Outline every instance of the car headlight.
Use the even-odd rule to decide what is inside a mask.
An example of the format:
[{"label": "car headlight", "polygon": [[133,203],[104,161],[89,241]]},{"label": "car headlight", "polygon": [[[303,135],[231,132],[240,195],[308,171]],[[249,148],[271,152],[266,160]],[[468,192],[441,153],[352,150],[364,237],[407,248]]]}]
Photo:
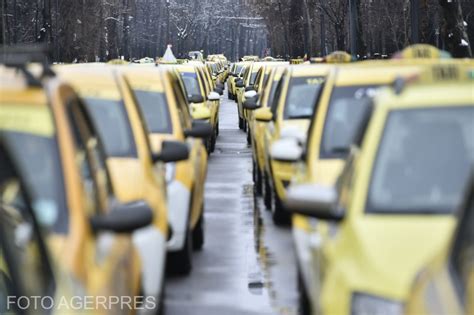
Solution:
[{"label": "car headlight", "polygon": [[381,297],[360,293],[354,293],[352,296],[351,311],[351,315],[378,315],[382,314],[387,315],[399,315],[403,314],[403,305],[401,302],[387,299]]},{"label": "car headlight", "polygon": [[167,183],[171,182],[174,179],[175,175],[175,170],[176,168],[175,163],[166,163],[165,166],[166,164],[165,174],[165,178]]}]

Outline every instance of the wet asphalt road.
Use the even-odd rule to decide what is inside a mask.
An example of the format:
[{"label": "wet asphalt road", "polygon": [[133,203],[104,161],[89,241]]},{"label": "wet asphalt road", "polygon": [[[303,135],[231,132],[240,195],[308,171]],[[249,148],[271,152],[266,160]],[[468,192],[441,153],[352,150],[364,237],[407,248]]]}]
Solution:
[{"label": "wet asphalt road", "polygon": [[165,308],[167,315],[238,315],[297,314],[296,265],[294,257],[290,228],[275,227],[260,198],[255,198],[253,193],[251,149],[246,143],[246,135],[237,128],[237,104],[224,97],[220,109],[220,131],[215,152],[210,156],[205,196],[205,214],[206,234],[204,249],[193,256],[193,270],[189,276],[184,277],[168,275],[166,286]]}]

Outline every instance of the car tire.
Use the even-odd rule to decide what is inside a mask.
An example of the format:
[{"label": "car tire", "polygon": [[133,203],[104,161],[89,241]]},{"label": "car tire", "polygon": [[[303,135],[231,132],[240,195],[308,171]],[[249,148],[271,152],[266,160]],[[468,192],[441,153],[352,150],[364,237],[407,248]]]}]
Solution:
[{"label": "car tire", "polygon": [[253,172],[252,170],[254,184],[255,188],[255,192],[257,196],[262,196],[262,177],[257,165],[255,161],[253,161]]},{"label": "car tire", "polygon": [[290,225],[291,221],[291,217],[289,213],[285,210],[282,202],[277,193],[275,189],[273,189],[271,197],[271,204],[272,218],[275,225],[279,226]]},{"label": "car tire", "polygon": [[196,226],[193,231],[193,249],[196,250],[202,250],[204,244],[205,238],[205,225],[204,210],[203,210]]},{"label": "car tire", "polygon": [[297,283],[298,293],[298,314],[301,315],[310,315],[312,314],[311,309],[311,303],[303,281],[302,275],[298,267]]},{"label": "car tire", "polygon": [[213,153],[215,151],[216,139],[217,136],[214,134],[211,138],[210,148],[210,152]]},{"label": "car tire", "polygon": [[248,127],[247,130],[247,144],[250,145],[252,144],[252,141],[250,131]]},{"label": "car tire", "polygon": [[232,100],[232,95],[229,91],[228,93],[228,99],[231,100]]},{"label": "car tire", "polygon": [[217,122],[216,129],[216,137],[220,136],[219,135],[219,122]]},{"label": "car tire", "polygon": [[193,238],[193,234],[189,228],[186,236],[183,248],[180,251],[168,253],[167,261],[168,269],[173,273],[181,275],[187,275],[191,272],[192,268],[192,264],[193,242],[194,244]]},{"label": "car tire", "polygon": [[239,129],[241,129],[242,131],[243,127],[243,119],[239,117],[238,119]]},{"label": "car tire", "polygon": [[266,209],[266,210],[270,211],[271,209],[271,204],[272,192],[271,187],[269,181],[269,177],[267,173],[268,172],[264,172],[263,185],[264,187],[263,192],[264,202]]},{"label": "car tire", "polygon": [[244,118],[243,121],[243,129],[241,129],[245,132],[247,132],[248,127],[247,124],[246,120]]}]

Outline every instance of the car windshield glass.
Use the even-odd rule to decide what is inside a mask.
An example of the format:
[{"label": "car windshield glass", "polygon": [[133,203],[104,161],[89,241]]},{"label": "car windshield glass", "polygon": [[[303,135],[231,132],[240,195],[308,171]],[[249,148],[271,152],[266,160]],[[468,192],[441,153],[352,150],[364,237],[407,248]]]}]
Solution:
[{"label": "car windshield glass", "polygon": [[238,74],[240,73],[243,67],[244,66],[238,65],[235,71],[234,72]]},{"label": "car windshield glass", "polygon": [[447,107],[449,108],[399,110],[389,114],[374,166],[368,198],[367,212],[386,213],[438,213],[442,214],[451,213],[459,207],[463,192],[474,158],[474,143],[471,138],[474,133],[474,107]]},{"label": "car windshield glass", "polygon": [[296,77],[291,79],[288,89],[288,95],[285,103],[284,114],[284,119],[294,119],[309,118],[312,116],[315,106],[316,101],[318,97],[325,79],[319,76],[317,77]]},{"label": "car windshield glass", "polygon": [[349,151],[350,146],[355,137],[363,117],[365,108],[363,104],[367,102],[367,98],[373,97],[377,91],[378,86],[372,85],[368,86],[335,87],[332,94],[328,107],[328,111],[325,121],[320,151],[320,158],[345,158]]},{"label": "car windshield glass", "polygon": [[160,92],[145,91],[139,90],[134,90],[135,95],[138,102],[147,126],[148,131],[152,133],[172,133],[172,125],[168,105],[164,93]]},{"label": "car windshield glass", "polygon": [[[19,171],[31,195],[32,205],[40,223],[51,232],[57,234],[67,234],[69,227],[69,217],[65,194],[63,175],[60,160],[57,141],[53,134],[50,136],[11,131],[2,131],[1,135],[6,146],[12,156],[15,160]],[[2,169],[0,176],[4,173]]]},{"label": "car windshield glass", "polygon": [[199,84],[197,77],[197,74],[193,72],[192,73],[188,72],[184,72],[180,74],[182,78],[185,86],[188,97],[190,97],[193,95],[201,95]]},{"label": "car windshield glass", "polygon": [[255,82],[258,72],[252,72],[251,75],[249,84],[252,85],[256,84],[255,83]]},{"label": "car windshield glass", "polygon": [[135,157],[137,156],[135,144],[130,124],[123,101],[121,100],[86,98],[85,101],[86,106],[91,113],[95,124],[97,126],[99,134],[104,145],[106,155],[110,157]]}]

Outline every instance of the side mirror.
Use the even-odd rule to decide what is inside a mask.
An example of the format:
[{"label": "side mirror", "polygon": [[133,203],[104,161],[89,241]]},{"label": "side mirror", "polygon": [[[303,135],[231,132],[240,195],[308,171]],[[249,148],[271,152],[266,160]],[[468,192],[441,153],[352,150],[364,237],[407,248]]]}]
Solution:
[{"label": "side mirror", "polygon": [[341,221],[344,217],[344,213],[336,208],[338,198],[336,189],[333,187],[329,187],[316,184],[302,184],[300,185],[290,185],[288,189],[285,202],[284,202],[286,209],[294,213],[300,214],[324,220]]},{"label": "side mirror", "polygon": [[266,107],[264,108],[260,108],[255,111],[255,118],[257,121],[264,122],[268,122],[272,120],[273,116],[272,112],[271,112],[270,108]]},{"label": "side mirror", "polygon": [[248,86],[245,88],[245,90],[246,92],[251,91],[255,91],[254,86],[252,85]]},{"label": "side mirror", "polygon": [[213,101],[219,101],[220,99],[220,94],[216,92],[212,91],[214,92],[211,92],[208,96],[208,100]]},{"label": "side mirror", "polygon": [[297,139],[291,138],[283,138],[285,139],[280,139],[276,141],[271,145],[270,152],[270,157],[275,160],[285,162],[297,162],[302,158],[303,154],[303,149],[298,143]]},{"label": "side mirror", "polygon": [[223,95],[223,91],[225,91],[223,89],[219,88],[216,87],[214,90],[214,92],[218,93],[219,95]]},{"label": "side mirror", "polygon": [[177,141],[163,141],[162,145],[161,152],[158,154],[153,155],[153,162],[155,163],[161,161],[166,163],[171,162],[176,162],[188,159],[189,155],[189,150],[188,146],[184,143]]},{"label": "side mirror", "polygon": [[245,98],[248,99],[255,97],[257,94],[258,93],[254,90],[248,90],[250,91],[246,91],[244,94]]},{"label": "side mirror", "polygon": [[237,82],[236,80],[235,86],[238,88],[243,88],[244,86],[244,84],[242,80],[238,80]]},{"label": "side mirror", "polygon": [[243,104],[243,108],[249,110],[256,110],[254,109],[260,108],[259,107],[255,99],[253,98],[249,98],[251,99],[246,99]]},{"label": "side mirror", "polygon": [[130,233],[136,230],[147,226],[151,224],[153,220],[153,212],[147,203],[142,201],[120,205],[114,208],[106,214],[93,216],[90,220],[91,227],[94,232],[107,231],[118,233]]},{"label": "side mirror", "polygon": [[184,130],[184,135],[185,137],[204,138],[208,138],[212,135],[213,131],[213,129],[211,125],[207,123],[196,121],[197,122],[193,122],[193,125],[191,129]]},{"label": "side mirror", "polygon": [[204,99],[202,95],[199,95],[195,94],[188,97],[189,104],[190,103],[203,103],[204,101]]}]

